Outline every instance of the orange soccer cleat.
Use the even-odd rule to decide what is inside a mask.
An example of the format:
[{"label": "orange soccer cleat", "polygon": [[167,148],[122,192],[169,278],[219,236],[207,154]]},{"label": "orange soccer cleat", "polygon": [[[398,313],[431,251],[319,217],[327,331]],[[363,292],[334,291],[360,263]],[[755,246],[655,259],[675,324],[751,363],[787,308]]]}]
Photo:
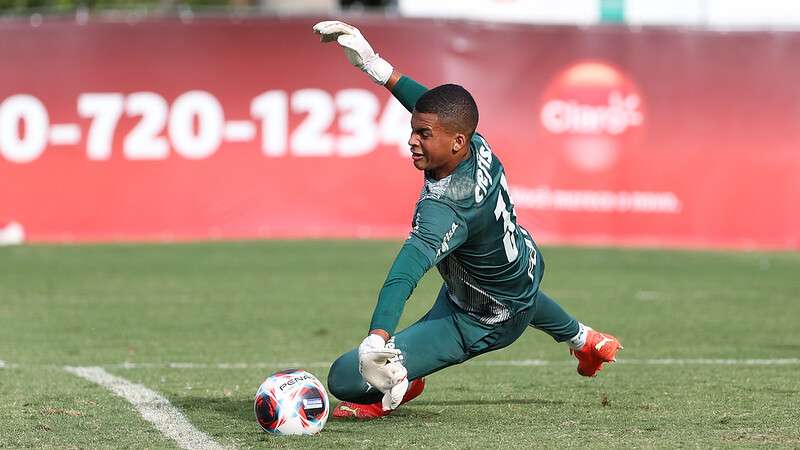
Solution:
[{"label": "orange soccer cleat", "polygon": [[577,371],[580,375],[588,377],[593,377],[601,370],[603,363],[608,363],[616,361],[615,356],[618,350],[623,348],[619,341],[611,335],[589,329],[587,335],[586,342],[580,350],[570,349],[570,352],[579,360]]},{"label": "orange soccer cleat", "polygon": [[[391,414],[394,410],[383,411],[381,401],[370,404],[361,404],[343,401],[339,403],[333,411],[332,416],[339,419],[345,418],[349,418],[367,420],[383,417]],[[407,391],[402,400],[401,405],[412,400],[421,394],[425,386],[425,382],[424,378],[419,378],[411,382]]]}]

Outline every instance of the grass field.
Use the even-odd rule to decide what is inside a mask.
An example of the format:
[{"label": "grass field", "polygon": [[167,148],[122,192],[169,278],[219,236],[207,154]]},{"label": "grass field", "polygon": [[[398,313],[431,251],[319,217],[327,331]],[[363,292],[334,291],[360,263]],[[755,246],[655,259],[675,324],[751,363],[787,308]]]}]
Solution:
[{"label": "grass field", "polygon": [[[620,362],[590,380],[578,376],[566,348],[533,328],[508,348],[429,376],[425,394],[387,418],[366,423],[330,420],[321,435],[302,438],[271,437],[260,431],[252,414],[252,398],[261,380],[272,371],[293,366],[303,367],[325,380],[328,362],[358,343],[366,331],[378,288],[399,245],[395,242],[294,241],[165,245],[27,246],[0,249],[0,447],[98,448],[102,447],[169,448],[177,445],[143,419],[131,404],[102,387],[67,372],[64,366],[98,366],[115,375],[163,394],[197,428],[222,445],[243,448],[374,448],[667,447],[761,447],[800,448],[800,254],[714,253],[564,248],[544,248],[548,270],[542,287],[583,322],[618,335],[625,345]],[[430,306],[441,281],[435,270],[422,282],[407,305],[403,325],[417,319]]]}]

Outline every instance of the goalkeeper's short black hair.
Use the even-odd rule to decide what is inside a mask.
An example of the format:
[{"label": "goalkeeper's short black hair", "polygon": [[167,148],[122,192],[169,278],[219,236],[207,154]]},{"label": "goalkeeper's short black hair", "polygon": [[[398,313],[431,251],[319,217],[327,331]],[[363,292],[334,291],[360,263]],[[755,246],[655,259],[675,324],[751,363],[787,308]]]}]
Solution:
[{"label": "goalkeeper's short black hair", "polygon": [[422,113],[432,113],[437,115],[439,119],[448,130],[463,133],[469,140],[476,129],[479,117],[477,106],[471,94],[462,86],[454,84],[445,84],[429,90],[422,95],[415,104],[415,111]]}]

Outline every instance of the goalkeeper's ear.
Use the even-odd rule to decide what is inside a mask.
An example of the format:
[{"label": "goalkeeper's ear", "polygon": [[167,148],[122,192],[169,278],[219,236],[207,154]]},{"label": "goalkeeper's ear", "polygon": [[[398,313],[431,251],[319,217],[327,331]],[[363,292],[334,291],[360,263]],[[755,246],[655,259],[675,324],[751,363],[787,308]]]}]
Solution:
[{"label": "goalkeeper's ear", "polygon": [[469,144],[469,140],[465,134],[457,132],[454,136],[453,139],[452,149],[452,153],[456,154],[464,150]]}]

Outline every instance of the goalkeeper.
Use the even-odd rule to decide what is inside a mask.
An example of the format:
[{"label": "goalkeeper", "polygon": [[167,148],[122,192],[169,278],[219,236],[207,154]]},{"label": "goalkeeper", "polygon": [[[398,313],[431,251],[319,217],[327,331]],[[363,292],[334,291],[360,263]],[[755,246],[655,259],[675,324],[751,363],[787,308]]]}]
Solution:
[{"label": "goalkeeper", "polygon": [[[517,223],[503,166],[483,136],[476,132],[478,109],[472,97],[463,87],[449,83],[430,90],[397,71],[376,53],[356,27],[337,21],[325,21],[312,27],[324,42],[338,41],[350,62],[386,88],[412,113],[409,146],[414,167],[424,172],[424,183],[413,217],[411,233],[400,250],[379,294],[368,334],[359,347],[339,357],[332,365],[327,379],[330,392],[342,401],[334,410],[333,417],[375,418],[383,416],[422,393],[425,375],[513,343],[530,325],[547,333],[558,342],[566,342],[578,362],[578,372],[584,376],[594,376],[604,363],[613,361],[621,345],[613,336],[597,332],[577,321],[538,288],[544,272],[544,261],[530,233]],[[445,280],[431,310],[414,324],[395,334],[405,302],[423,275],[435,265]]]}]

